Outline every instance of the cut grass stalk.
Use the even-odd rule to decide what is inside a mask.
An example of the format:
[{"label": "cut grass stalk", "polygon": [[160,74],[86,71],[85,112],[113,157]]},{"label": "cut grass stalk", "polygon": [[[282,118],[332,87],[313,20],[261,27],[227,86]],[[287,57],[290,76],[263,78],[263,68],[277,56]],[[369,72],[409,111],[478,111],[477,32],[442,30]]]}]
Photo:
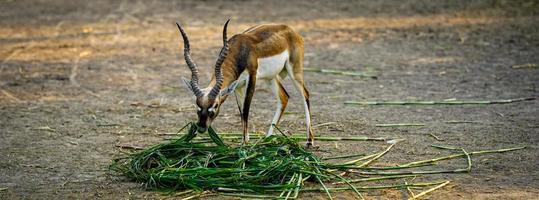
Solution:
[{"label": "cut grass stalk", "polygon": [[[458,157],[462,157],[467,156],[466,154],[462,153],[460,154],[455,154],[447,156],[436,158],[425,160],[412,162],[404,164],[399,165],[397,165],[401,167],[408,166],[412,166],[420,164],[431,163],[438,162],[438,161],[450,159]],[[496,153],[500,153],[519,150],[526,148],[525,146],[522,147],[509,148],[503,149],[491,150],[487,150],[472,152],[468,152],[468,156],[485,154]]]},{"label": "cut grass stalk", "polygon": [[188,123],[178,130],[176,133],[180,133],[182,131],[187,127],[189,126],[194,127],[192,126],[193,124],[194,123],[190,122]]},{"label": "cut grass stalk", "polygon": [[401,127],[418,126],[426,126],[426,124],[418,123],[396,123],[392,124],[375,124],[376,127]]},{"label": "cut grass stalk", "polygon": [[202,197],[205,193],[206,192],[200,192],[198,193],[193,195],[185,198],[180,199],[182,200],[189,200]]},{"label": "cut grass stalk", "polygon": [[313,125],[312,128],[315,128],[325,126],[336,124],[338,123],[336,122],[325,122],[327,123],[316,124],[318,125]]},{"label": "cut grass stalk", "polygon": [[217,134],[215,130],[210,126],[208,129],[208,134],[212,141],[218,145],[221,146],[226,146],[219,136]]},{"label": "cut grass stalk", "polygon": [[432,133],[427,133],[435,139],[435,140],[440,141],[445,141]]},{"label": "cut grass stalk", "polygon": [[[420,183],[402,184],[388,185],[368,186],[356,186],[356,189],[360,190],[368,190],[387,189],[403,189],[407,187],[426,187],[434,185],[438,185],[443,183],[447,181],[439,181],[437,182],[424,182]],[[334,191],[332,192],[339,191],[344,191],[351,190],[351,188],[349,187],[337,187],[333,188],[325,188],[329,191]],[[305,188],[307,189],[302,189],[303,192],[325,192],[324,188]]]},{"label": "cut grass stalk", "polygon": [[195,191],[190,189],[188,190],[187,190],[179,192],[173,193],[175,197],[176,196],[182,196],[193,192]]},{"label": "cut grass stalk", "polygon": [[322,160],[332,160],[337,159],[350,158],[362,156],[366,155],[362,153],[360,154],[356,154],[346,155],[340,156],[326,157],[320,159]]},{"label": "cut grass stalk", "polygon": [[411,198],[407,199],[410,200],[414,200],[419,199],[424,196],[450,183],[450,181],[447,181],[435,187],[431,188],[416,195]]},{"label": "cut grass stalk", "polygon": [[387,153],[396,143],[391,144],[388,148],[387,148],[383,151],[369,160],[359,165],[358,167],[364,167],[370,164],[378,159]]},{"label": "cut grass stalk", "polygon": [[345,165],[351,165],[359,162],[365,160],[369,159],[378,155],[380,153],[377,153],[373,154],[359,158],[354,160],[348,161],[342,164]]},{"label": "cut grass stalk", "polygon": [[329,190],[320,178],[319,176],[315,175],[315,177],[322,186],[323,191],[325,192],[330,200],[334,199],[333,198]]},{"label": "cut grass stalk", "polygon": [[[463,149],[461,149],[464,153],[462,154],[466,157],[467,161],[467,166],[465,169],[445,170],[420,171],[405,171],[385,172],[376,171],[372,172],[362,171],[357,172],[358,174],[367,175],[412,175],[427,174],[431,174],[452,173],[459,173],[470,172],[471,170],[472,164],[470,154],[468,153]],[[415,167],[419,165],[414,164],[412,165],[402,166],[400,167]],[[431,162],[426,162],[428,163],[419,163],[422,164],[426,164]],[[456,156],[459,157],[461,156]]]},{"label": "cut grass stalk", "polygon": [[243,198],[261,199],[281,199],[278,196],[264,195],[246,194],[240,193],[221,193],[221,195],[226,196],[238,197]]},{"label": "cut grass stalk", "polygon": [[431,144],[430,146],[435,148],[447,150],[460,150],[461,148],[454,147],[450,146],[442,145]]},{"label": "cut grass stalk", "polygon": [[378,167],[359,167],[358,165],[346,164],[339,164],[333,165],[327,164],[331,166],[328,167],[330,167],[338,169],[347,169],[366,170],[370,171],[379,170],[397,170],[411,168],[417,168],[422,167],[436,165],[433,163],[424,163],[422,164],[415,165],[409,166],[398,166]]},{"label": "cut grass stalk", "polygon": [[[385,180],[392,179],[400,179],[402,178],[415,177],[419,175],[391,175],[389,176],[374,177],[357,179],[348,180],[349,183],[368,182],[373,181]],[[332,184],[343,184],[346,182],[342,182],[342,181],[340,182],[336,182]]]},{"label": "cut grass stalk", "polygon": [[396,170],[400,169],[415,168],[423,167],[427,166],[431,166],[436,165],[433,163],[423,163],[425,164],[410,166],[404,166],[406,167],[397,166],[379,167],[360,167],[354,169],[367,170]]},{"label": "cut grass stalk", "polygon": [[[315,140],[320,141],[385,141],[388,139],[386,138],[373,138],[362,136],[351,136],[349,137],[316,137]],[[221,136],[220,138],[224,140],[237,140],[242,139],[242,136]],[[292,139],[296,139],[302,141],[306,141],[308,137],[304,136],[298,136],[295,135],[291,136],[287,136]],[[265,137],[267,136],[259,136],[255,135],[253,136],[249,136],[253,139],[260,139]],[[200,138],[204,139],[208,139],[210,137],[203,136]]]},{"label": "cut grass stalk", "polygon": [[396,171],[392,172],[380,171],[359,171],[354,173],[356,173],[362,175],[419,175],[434,174],[453,173],[465,173],[469,171],[466,169],[456,169],[454,170],[441,170],[421,171]]},{"label": "cut grass stalk", "polygon": [[[328,196],[330,200],[334,199],[333,198],[330,192],[327,188],[323,181],[321,180],[319,175],[314,175],[315,177],[319,182],[325,190],[325,191]],[[319,167],[320,163],[319,160],[314,157],[315,156],[310,156],[315,162]],[[314,168],[318,174],[322,174],[321,170],[318,168]],[[279,130],[278,128],[279,132],[283,133]]]},{"label": "cut grass stalk", "polygon": [[328,170],[326,170],[326,172],[331,174],[341,180],[345,183],[357,194],[360,199],[364,199],[360,192],[359,192],[355,186],[351,184],[348,180],[339,175],[332,172]]},{"label": "cut grass stalk", "polygon": [[465,123],[463,124],[469,123],[473,123],[478,124],[476,123],[481,123],[483,122],[475,121],[464,121],[452,120],[450,121],[444,121],[444,123],[451,124],[461,124]]},{"label": "cut grass stalk", "polygon": [[513,65],[512,68],[514,69],[529,68],[538,68],[539,66],[538,64],[534,63],[527,63],[525,64]]},{"label": "cut grass stalk", "polygon": [[[315,140],[320,141],[385,141],[388,139],[379,137],[380,138],[372,138],[364,136],[351,136],[347,137],[316,137]],[[291,139],[307,140],[307,137],[305,136],[292,136]]]},{"label": "cut grass stalk", "polygon": [[307,72],[314,72],[330,74],[343,75],[353,76],[366,77],[376,79],[377,77],[378,76],[371,75],[366,73],[354,71],[350,71],[336,70],[331,69],[313,68],[304,68],[304,71]]},{"label": "cut grass stalk", "polygon": [[507,99],[493,100],[462,100],[440,101],[387,101],[383,102],[371,101],[366,101],[362,102],[356,101],[345,101],[344,104],[349,105],[477,105],[500,104],[504,104],[524,101],[528,101],[535,100],[537,97],[528,97],[526,98]]},{"label": "cut grass stalk", "polygon": [[300,172],[298,180],[296,184],[296,188],[294,190],[294,194],[293,198],[296,199],[297,199],[297,198],[299,195],[300,188],[303,186],[303,182],[304,182],[303,178],[303,174],[301,173]]},{"label": "cut grass stalk", "polygon": [[468,166],[467,164],[467,172],[471,172],[472,164],[471,157],[467,152],[466,150],[462,148],[463,149],[461,149],[466,156]]},{"label": "cut grass stalk", "polygon": [[[380,138],[372,138],[364,136],[352,136],[348,137],[320,137],[314,138],[318,141],[385,141],[388,139],[379,137]],[[304,136],[299,136],[301,137],[291,137],[294,139],[304,140],[308,139]]]},{"label": "cut grass stalk", "polygon": [[142,150],[145,148],[136,146],[124,144],[118,144],[114,146],[116,147],[124,149],[140,150]]},{"label": "cut grass stalk", "polygon": [[[293,174],[292,176],[287,183],[287,184],[291,184],[295,179],[297,176],[297,174]],[[287,197],[288,195],[289,197],[290,191],[291,190],[284,189],[279,196],[279,197],[283,197],[284,194],[288,191]]]},{"label": "cut grass stalk", "polygon": [[[416,197],[415,196],[414,192],[412,191],[410,187],[407,186],[406,189],[409,194],[411,197],[412,198]],[[408,183],[404,178],[404,184],[408,185]]]}]

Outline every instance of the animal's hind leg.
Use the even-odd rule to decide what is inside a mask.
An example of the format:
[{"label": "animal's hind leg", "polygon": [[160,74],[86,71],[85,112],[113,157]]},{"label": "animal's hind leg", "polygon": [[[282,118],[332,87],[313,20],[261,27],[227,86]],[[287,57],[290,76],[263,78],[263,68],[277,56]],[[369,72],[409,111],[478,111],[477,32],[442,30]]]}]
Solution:
[{"label": "animal's hind leg", "polygon": [[295,87],[301,95],[304,105],[306,121],[307,131],[307,146],[311,146],[314,145],[314,133],[312,129],[311,122],[311,115],[309,97],[309,92],[304,83],[303,74],[303,52],[296,52],[296,55],[292,54],[290,60],[286,65],[289,75],[293,81]]},{"label": "animal's hind leg", "polygon": [[311,120],[311,114],[309,96],[309,92],[305,86],[303,80],[299,81],[298,80],[294,80],[294,85],[301,95],[304,105],[306,121],[307,135],[307,146],[311,146],[314,145],[314,133],[312,129]]},{"label": "animal's hind leg", "polygon": [[277,100],[277,107],[271,124],[266,136],[269,136],[273,134],[274,126],[278,124],[286,108],[288,101],[289,96],[282,84],[279,76],[276,77],[276,78],[271,81],[271,88]]}]

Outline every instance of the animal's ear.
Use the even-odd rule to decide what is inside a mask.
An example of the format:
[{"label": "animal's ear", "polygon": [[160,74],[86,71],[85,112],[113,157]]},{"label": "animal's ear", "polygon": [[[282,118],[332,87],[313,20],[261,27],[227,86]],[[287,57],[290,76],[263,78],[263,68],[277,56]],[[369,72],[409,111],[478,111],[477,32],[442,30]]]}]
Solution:
[{"label": "animal's ear", "polygon": [[193,92],[192,86],[191,85],[191,81],[186,79],[182,77],[182,79],[185,84],[185,85],[189,91]]},{"label": "animal's ear", "polygon": [[239,86],[241,81],[239,80],[240,79],[236,80],[230,84],[227,88],[222,91],[221,91],[220,95],[223,96],[229,95],[231,93]]}]

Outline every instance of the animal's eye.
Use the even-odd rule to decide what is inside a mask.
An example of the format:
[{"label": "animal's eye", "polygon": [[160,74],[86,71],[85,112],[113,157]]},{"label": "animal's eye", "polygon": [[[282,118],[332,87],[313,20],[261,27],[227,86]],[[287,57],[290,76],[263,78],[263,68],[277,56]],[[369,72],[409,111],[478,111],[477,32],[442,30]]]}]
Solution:
[{"label": "animal's eye", "polygon": [[199,112],[202,111],[202,108],[197,105],[196,107],[198,112],[199,110]]},{"label": "animal's eye", "polygon": [[215,111],[213,109],[209,109],[208,112],[208,113],[210,117],[214,117],[215,115]]}]

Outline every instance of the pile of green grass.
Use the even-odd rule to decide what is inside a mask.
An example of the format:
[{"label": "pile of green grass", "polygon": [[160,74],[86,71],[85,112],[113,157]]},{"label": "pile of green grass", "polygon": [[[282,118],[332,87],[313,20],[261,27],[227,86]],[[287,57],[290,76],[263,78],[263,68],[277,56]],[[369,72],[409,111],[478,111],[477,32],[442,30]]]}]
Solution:
[{"label": "pile of green grass", "polygon": [[226,192],[230,195],[243,196],[251,194],[255,197],[296,197],[306,180],[313,179],[324,185],[323,181],[339,176],[329,171],[330,167],[324,164],[312,153],[305,150],[296,139],[285,136],[274,136],[262,138],[249,145],[231,147],[223,143],[212,128],[208,129],[211,140],[193,140],[196,135],[196,125],[192,124],[189,132],[181,138],[151,147],[145,150],[117,160],[113,165],[113,169],[135,180],[145,182],[147,186],[154,188],[162,188],[189,189],[200,191],[208,190]]},{"label": "pile of green grass", "polygon": [[[208,133],[210,138],[195,138],[197,126],[191,122],[188,133],[177,139],[171,140],[115,160],[111,166],[112,169],[134,180],[144,182],[148,188],[160,188],[187,191],[183,194],[199,197],[205,191],[210,191],[215,194],[243,197],[280,199],[297,198],[300,192],[325,192],[331,200],[331,191],[352,190],[362,199],[360,191],[375,189],[398,188],[410,189],[438,185],[427,193],[444,185],[449,181],[389,185],[367,186],[356,184],[369,181],[406,178],[420,176],[426,174],[468,172],[471,168],[471,155],[511,151],[519,148],[474,152],[466,152],[428,160],[418,161],[390,167],[368,167],[371,163],[381,157],[391,149],[396,143],[391,144],[387,149],[381,152],[338,164],[323,162],[321,158],[306,150],[298,142],[298,138],[290,137],[285,134],[261,138],[248,145],[234,147],[226,145],[210,126]],[[454,170],[422,171],[412,171],[408,169],[430,166],[439,161],[461,157],[466,158],[469,164],[466,168]],[[365,177],[360,179],[351,179],[340,176],[345,173],[356,173]],[[305,181],[317,183],[322,187],[305,187]],[[330,188],[326,187],[327,183],[346,185],[344,187]],[[357,155],[333,157],[329,159],[340,159],[361,156]]]}]

